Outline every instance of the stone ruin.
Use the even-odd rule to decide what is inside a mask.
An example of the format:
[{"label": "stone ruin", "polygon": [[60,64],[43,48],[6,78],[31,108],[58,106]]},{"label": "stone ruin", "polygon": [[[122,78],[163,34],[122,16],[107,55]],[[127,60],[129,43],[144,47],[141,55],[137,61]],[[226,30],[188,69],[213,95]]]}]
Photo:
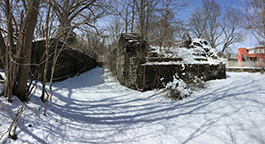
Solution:
[{"label": "stone ruin", "polygon": [[135,76],[133,73],[134,70],[131,63],[131,58],[144,57],[147,55],[148,49],[149,48],[147,44],[144,40],[140,38],[140,36],[136,34],[131,33],[129,34],[122,34],[120,39],[119,42],[119,47],[117,51],[116,52],[117,56],[116,57],[116,71],[118,80],[124,85],[129,86],[134,82],[130,81],[132,80],[136,77]]},{"label": "stone ruin", "polygon": [[222,79],[226,78],[225,64],[217,57],[215,50],[208,46],[208,42],[204,40],[197,39],[193,39],[190,43],[188,48],[178,46],[171,48],[149,47],[146,41],[136,34],[130,33],[125,33],[120,36],[119,42],[119,46],[115,53],[116,57],[114,61],[116,64],[116,72],[117,78],[121,84],[130,88],[142,91],[150,90],[165,87],[165,84],[173,81],[173,76],[176,74],[182,79],[187,82],[191,81],[190,77],[196,77],[201,79],[205,81],[217,79]]},{"label": "stone ruin", "polygon": [[[47,80],[50,80],[51,72],[51,67],[53,63],[54,54],[59,52],[62,47],[62,50],[60,54],[56,63],[55,68],[53,79],[53,81],[60,81],[79,74],[94,68],[98,65],[97,64],[96,60],[93,58],[92,54],[88,55],[78,50],[72,48],[66,43],[61,42],[63,41],[52,39],[51,42],[52,43],[49,49],[48,69],[47,74]],[[32,73],[34,76],[38,76],[39,73],[43,72],[44,67],[45,53],[45,40],[37,40],[39,41],[34,41],[32,45],[32,52],[31,63],[33,63],[33,65],[31,65],[31,69]],[[57,50],[55,52],[55,50],[57,46]]]}]

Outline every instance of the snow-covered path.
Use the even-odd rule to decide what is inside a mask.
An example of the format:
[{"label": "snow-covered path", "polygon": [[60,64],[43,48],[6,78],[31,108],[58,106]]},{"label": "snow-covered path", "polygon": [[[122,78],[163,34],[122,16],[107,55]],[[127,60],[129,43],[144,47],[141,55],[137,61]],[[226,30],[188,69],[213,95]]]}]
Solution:
[{"label": "snow-covered path", "polygon": [[[79,76],[62,82],[55,83],[53,89],[54,94],[52,103],[48,105],[48,112],[46,117],[42,115],[44,106],[39,99],[40,90],[37,90],[36,97],[33,97],[30,104],[21,121],[18,130],[18,140],[14,141],[4,137],[0,143],[50,143],[54,144],[63,143],[98,143],[100,144],[109,143],[177,144],[220,143],[256,143],[265,144],[265,76],[260,74],[238,73],[228,73],[228,78],[224,80],[219,80],[209,81],[206,89],[197,92],[182,101],[177,101],[173,102],[162,97],[162,91],[157,91],[139,92],[124,87],[120,85],[101,68],[96,68]],[[4,133],[10,120],[7,116],[14,115],[15,107],[8,103],[1,97],[0,119],[0,136]],[[12,105],[20,103],[16,99]]]}]

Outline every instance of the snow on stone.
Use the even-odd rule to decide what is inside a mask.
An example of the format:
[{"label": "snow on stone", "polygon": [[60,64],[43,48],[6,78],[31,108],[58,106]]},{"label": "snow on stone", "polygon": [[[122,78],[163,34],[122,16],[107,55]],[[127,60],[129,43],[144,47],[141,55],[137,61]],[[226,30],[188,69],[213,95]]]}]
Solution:
[{"label": "snow on stone", "polygon": [[[192,39],[192,42],[190,46],[194,48],[188,48],[175,46],[175,47],[166,48],[155,46],[151,46],[151,50],[154,52],[158,53],[161,57],[162,56],[169,58],[177,58],[175,57],[181,58],[184,60],[180,62],[182,63],[189,64],[218,64],[222,62],[224,63],[224,61],[218,58],[217,53],[215,49],[210,47],[209,44],[209,42],[203,39],[202,39],[194,38],[196,39]],[[176,64],[180,64],[177,62],[178,63],[172,62],[174,63],[168,62],[169,63],[161,62],[163,63],[153,62],[149,62],[151,63],[146,63],[146,65],[153,65],[153,64],[157,65],[161,64],[165,65]],[[205,61],[199,61],[195,59],[205,59]],[[213,57],[217,57],[217,59],[213,59]],[[202,46],[198,46],[199,43]],[[201,56],[203,54],[206,56]]]}]

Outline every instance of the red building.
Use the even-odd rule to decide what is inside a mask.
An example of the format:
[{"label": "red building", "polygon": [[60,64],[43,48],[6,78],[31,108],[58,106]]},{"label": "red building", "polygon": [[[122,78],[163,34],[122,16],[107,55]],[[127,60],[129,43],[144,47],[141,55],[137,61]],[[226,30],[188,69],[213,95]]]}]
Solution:
[{"label": "red building", "polygon": [[250,47],[246,48],[239,48],[238,51],[238,61],[246,61],[261,62],[265,62],[265,47]]}]

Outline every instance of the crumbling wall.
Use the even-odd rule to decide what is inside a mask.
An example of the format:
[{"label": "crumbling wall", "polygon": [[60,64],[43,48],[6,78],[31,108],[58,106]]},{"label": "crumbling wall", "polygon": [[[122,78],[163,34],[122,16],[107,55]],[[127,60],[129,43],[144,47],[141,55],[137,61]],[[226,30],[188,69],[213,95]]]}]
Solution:
[{"label": "crumbling wall", "polygon": [[116,52],[117,57],[116,60],[116,72],[117,77],[121,84],[126,85],[130,85],[130,82],[129,82],[132,77],[129,60],[132,57],[136,57],[134,56],[140,57],[144,57],[147,55],[148,47],[148,46],[145,40],[141,38],[140,37],[138,34],[131,33],[121,34],[119,41],[119,45],[118,48]]},{"label": "crumbling wall", "polygon": [[128,87],[139,90],[143,91],[150,90],[157,88],[163,88],[168,82],[173,81],[173,75],[177,74],[181,79],[188,83],[193,83],[189,80],[195,80],[191,77],[196,77],[201,79],[205,81],[217,79],[222,79],[226,78],[226,74],[225,65],[221,63],[216,65],[204,64],[183,64],[161,65],[150,65],[140,64],[137,62],[137,58],[132,58],[134,63],[131,63],[130,68],[131,74],[130,72],[131,78],[132,79],[127,79],[128,83]]},{"label": "crumbling wall", "polygon": [[[164,57],[150,51],[148,46],[145,41],[135,34],[122,34],[119,41],[119,47],[117,51],[116,66],[117,74],[117,78],[121,84],[134,89],[143,91],[155,89],[164,87],[168,82],[173,81],[173,76],[176,74],[183,80],[187,83],[191,82],[196,77],[202,80],[206,81],[216,79],[221,79],[226,78],[225,68],[225,64],[219,63],[214,64],[207,62],[209,58],[214,59],[218,59],[212,52],[209,47],[202,47],[202,49],[196,49],[195,53],[191,53],[194,55],[194,61],[197,61],[197,63],[184,63],[183,58],[179,57]],[[192,42],[190,48],[197,47]],[[204,45],[203,41],[197,41],[202,44],[200,46]],[[144,44],[140,45],[141,40]]]}]

